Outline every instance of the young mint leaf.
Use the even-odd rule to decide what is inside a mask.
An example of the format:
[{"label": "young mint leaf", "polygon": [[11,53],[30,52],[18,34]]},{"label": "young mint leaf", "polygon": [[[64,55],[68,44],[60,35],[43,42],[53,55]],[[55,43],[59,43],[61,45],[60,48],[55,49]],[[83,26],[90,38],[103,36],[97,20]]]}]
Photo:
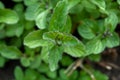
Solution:
[{"label": "young mint leaf", "polygon": [[[94,10],[96,9],[96,6],[89,1],[85,0],[82,0],[81,3],[81,4],[86,10],[90,12],[90,10]],[[93,12],[95,11],[91,11]],[[87,5],[87,6],[86,7],[86,5]]]},{"label": "young mint leaf", "polygon": [[81,0],[68,0],[68,9],[70,9],[79,3]]},{"label": "young mint leaf", "polygon": [[92,53],[97,54],[103,51],[105,47],[105,46],[102,42],[99,37],[96,37],[91,40],[87,42],[86,47],[87,53],[88,55]]},{"label": "young mint leaf", "polygon": [[55,71],[57,69],[59,60],[63,59],[62,58],[63,48],[62,46],[55,46],[50,50],[49,55],[49,57],[48,57],[50,69],[51,71]]},{"label": "young mint leaf", "polygon": [[24,80],[24,74],[21,68],[17,66],[15,69],[14,73],[15,77],[15,80]]},{"label": "young mint leaf", "polygon": [[91,39],[95,37],[96,36],[95,33],[95,29],[93,28],[97,27],[94,23],[94,22],[89,20],[85,20],[78,28],[78,32],[83,38],[87,39]]},{"label": "young mint leaf", "polygon": [[78,44],[78,39],[73,36],[69,34],[63,33],[56,31],[50,31],[43,34],[43,39],[48,40],[54,42],[54,43],[60,45],[58,44],[63,45],[69,45],[70,46]]},{"label": "young mint leaf", "polygon": [[41,54],[41,58],[44,62],[48,63],[49,52],[54,46],[54,44],[50,44],[52,45],[42,47]]},{"label": "young mint leaf", "polygon": [[105,27],[109,30],[113,32],[116,27],[118,23],[118,19],[117,15],[113,12],[111,12],[105,20]]},{"label": "young mint leaf", "polygon": [[44,40],[43,41],[42,36],[45,31],[46,30],[36,30],[38,31],[34,31],[28,34],[24,39],[24,45],[25,45],[31,48],[35,48],[41,46],[48,46],[49,43],[50,45],[50,41]]},{"label": "young mint leaf", "polygon": [[27,7],[25,14],[25,19],[30,20],[32,21],[36,19],[39,13],[40,14],[44,9],[42,7],[42,3],[37,3],[32,5],[31,5]]},{"label": "young mint leaf", "polygon": [[[51,47],[51,46],[48,47],[48,46],[42,47],[42,50],[41,50],[41,59],[47,63],[48,63],[48,54],[49,54],[49,50],[50,50],[49,47]],[[52,46],[52,47],[54,47]]]},{"label": "young mint leaf", "polygon": [[45,29],[47,26],[46,18],[49,11],[50,10],[46,10],[44,11],[39,14],[38,15],[36,19],[35,20],[36,24],[39,29]]},{"label": "young mint leaf", "polygon": [[114,32],[112,35],[107,37],[106,40],[106,46],[109,48],[115,47],[119,45],[120,44],[120,40],[118,34]]},{"label": "young mint leaf", "polygon": [[49,29],[51,31],[59,31],[64,32],[63,29],[64,31],[64,26],[66,22],[67,18],[68,10],[67,6],[67,2],[64,0],[63,1],[59,1],[56,6],[53,12],[52,16],[50,20]]},{"label": "young mint leaf", "polygon": [[86,54],[85,46],[80,42],[76,45],[72,46],[64,46],[64,52],[65,52],[70,55],[74,57],[79,57],[87,55]]},{"label": "young mint leaf", "polygon": [[22,66],[26,67],[30,66],[31,62],[29,58],[23,57],[21,57],[20,61],[22,65]]},{"label": "young mint leaf", "polygon": [[23,54],[18,50],[20,49],[18,49],[14,46],[12,46],[0,45],[0,54],[4,57],[10,59],[16,59],[21,58],[19,57]]},{"label": "young mint leaf", "polygon": [[0,23],[14,24],[18,22],[19,18],[15,11],[8,9],[0,9]]},{"label": "young mint leaf", "polygon": [[23,0],[25,5],[28,6],[32,5],[33,4],[38,3],[39,0]]},{"label": "young mint leaf", "polygon": [[24,5],[21,3],[17,4],[16,4],[13,9],[16,11],[20,19],[24,19]]},{"label": "young mint leaf", "polygon": [[105,10],[106,6],[106,4],[104,0],[90,0],[93,4],[97,5],[101,10]]},{"label": "young mint leaf", "polygon": [[64,25],[64,30],[62,30],[66,33],[70,33],[71,31],[72,26],[72,22],[70,16],[67,16],[67,20],[65,26]]}]

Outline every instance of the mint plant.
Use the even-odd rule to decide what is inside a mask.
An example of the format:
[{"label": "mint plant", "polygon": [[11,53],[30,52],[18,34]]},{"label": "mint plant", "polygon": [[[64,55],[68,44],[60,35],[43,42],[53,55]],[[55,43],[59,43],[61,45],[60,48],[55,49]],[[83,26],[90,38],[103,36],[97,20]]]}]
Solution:
[{"label": "mint plant", "polygon": [[[4,67],[4,64],[11,59],[14,60],[19,60],[22,66],[26,68],[26,70],[22,70],[22,68],[17,66],[14,71],[15,77],[16,80],[20,80],[19,76],[20,76],[22,80],[49,80],[46,78],[50,78],[52,80],[70,80],[68,79],[77,80],[97,80],[96,77],[99,77],[99,75],[104,76],[98,79],[99,80],[108,80],[108,76],[107,78],[103,73],[103,75],[98,71],[92,69],[91,67],[87,69],[88,65],[83,65],[82,61],[83,60],[87,57],[91,60],[99,62],[100,58],[100,53],[104,51],[107,48],[112,48],[118,46],[119,46],[120,42],[118,32],[117,34],[115,30],[120,21],[120,12],[119,10],[120,0],[115,1],[109,0],[13,0],[10,2],[14,2],[14,6],[10,8],[6,8],[6,4],[3,4],[4,1],[0,1],[0,67]],[[76,70],[70,69],[66,70],[64,68],[60,68],[60,65],[67,67],[70,66],[73,62],[75,66],[75,69],[77,69],[77,67],[81,67],[82,70],[80,72]],[[78,64],[79,60],[74,62],[74,59],[81,59],[81,61],[78,66]],[[92,71],[95,78],[90,77],[91,73],[88,72]],[[65,76],[67,73],[71,75],[70,77]],[[61,75],[59,76],[59,78],[57,74]],[[66,74],[64,73],[67,72]],[[42,75],[45,74],[47,75]]]}]

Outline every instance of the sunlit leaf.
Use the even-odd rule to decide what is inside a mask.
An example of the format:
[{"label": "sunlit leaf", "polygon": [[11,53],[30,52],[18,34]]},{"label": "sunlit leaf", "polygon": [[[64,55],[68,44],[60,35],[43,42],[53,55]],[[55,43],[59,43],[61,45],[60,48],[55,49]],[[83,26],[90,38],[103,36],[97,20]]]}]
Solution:
[{"label": "sunlit leaf", "polygon": [[39,14],[38,15],[36,19],[35,19],[37,27],[40,29],[45,29],[47,26],[47,22],[46,18],[49,11],[50,10],[46,10],[44,11]]},{"label": "sunlit leaf", "polygon": [[41,6],[43,5],[39,3],[37,3],[32,5],[31,5],[27,7],[25,14],[25,18],[28,20],[35,20],[38,15],[39,14],[44,10]]},{"label": "sunlit leaf", "polygon": [[66,1],[59,1],[54,9],[52,16],[50,20],[49,29],[51,31],[59,31],[64,32],[63,29],[64,31],[64,26],[66,22],[67,18],[68,8],[67,10],[67,6],[66,3],[67,5]]},{"label": "sunlit leaf", "polygon": [[59,32],[55,31],[52,31],[44,33],[43,38],[47,40],[51,41],[58,45],[70,45],[68,46],[76,45],[78,43],[78,39],[75,37],[69,34]]},{"label": "sunlit leaf", "polygon": [[96,32],[95,31],[97,26],[95,25],[93,21],[87,20],[85,20],[78,28],[78,32],[83,38],[87,39],[91,39],[95,37],[96,36]]},{"label": "sunlit leaf", "polygon": [[113,12],[111,12],[105,20],[105,27],[109,29],[107,30],[113,31],[114,31],[114,30],[116,27],[118,23],[118,19],[117,15]]},{"label": "sunlit leaf", "polygon": [[112,35],[107,37],[106,40],[106,46],[110,48],[115,47],[120,45],[120,41],[119,37],[117,33],[113,33]]},{"label": "sunlit leaf", "polygon": [[101,38],[96,38],[98,37],[94,38],[91,40],[87,42],[86,47],[87,53],[90,54],[92,53],[97,54],[103,51],[105,47],[105,46],[100,39]]},{"label": "sunlit leaf", "polygon": [[1,23],[13,24],[18,22],[19,18],[15,11],[13,11],[9,9],[0,9],[0,23],[3,22]]},{"label": "sunlit leaf", "polygon": [[24,45],[25,45],[31,48],[34,48],[42,46],[49,46],[47,45],[51,43],[50,42],[46,40],[43,40],[42,36],[44,32],[44,30],[36,30],[38,31],[34,31],[30,33],[25,37],[24,41]]},{"label": "sunlit leaf", "polygon": [[65,46],[64,48],[64,52],[65,52],[70,55],[74,57],[82,57],[86,55],[86,52],[85,47],[80,41],[77,45],[73,46]]},{"label": "sunlit leaf", "polygon": [[52,71],[56,70],[58,68],[58,64],[59,60],[63,59],[62,58],[63,48],[64,47],[54,46],[50,51],[48,59],[49,59],[49,64],[51,72]]}]

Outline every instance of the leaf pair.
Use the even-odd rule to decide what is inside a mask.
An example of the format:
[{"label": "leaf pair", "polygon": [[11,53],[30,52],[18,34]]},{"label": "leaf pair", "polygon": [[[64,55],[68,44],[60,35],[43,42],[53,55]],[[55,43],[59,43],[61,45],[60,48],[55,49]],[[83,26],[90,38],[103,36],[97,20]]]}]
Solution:
[{"label": "leaf pair", "polygon": [[[57,65],[55,65],[59,63],[57,62],[62,58],[59,56],[62,56],[62,53],[65,52],[72,56],[77,57],[84,56],[85,54],[85,48],[83,44],[77,39],[71,35],[65,34],[67,33],[62,33],[57,31],[45,32],[42,30],[36,30],[38,31],[34,31],[29,34],[25,37],[24,43],[25,45],[30,47],[31,48],[42,47],[48,47],[46,46],[50,47],[47,52],[44,53],[47,53],[48,52],[49,59],[50,63],[49,61],[51,68],[51,70],[55,70]],[[45,54],[43,53],[43,55],[47,55]],[[53,45],[53,47],[50,46]],[[52,66],[53,64],[54,68]],[[53,59],[58,59],[56,60]]]},{"label": "leaf pair", "polygon": [[[106,17],[105,22],[99,21],[96,23],[94,21],[90,20],[84,20],[80,26],[78,27],[78,31],[79,33],[83,38],[88,40],[86,43],[87,55],[88,53],[88,55],[92,53],[96,54],[102,52],[105,48],[106,47],[111,48],[119,45],[119,38],[118,34],[115,33],[114,30],[116,26],[117,22],[118,21],[115,21],[114,19],[117,19],[116,18],[116,17],[113,13],[114,17],[115,18],[113,19],[112,14],[107,18]],[[114,20],[114,21],[111,21],[113,20]],[[108,26],[109,25],[111,26]]]},{"label": "leaf pair", "polygon": [[50,11],[50,9],[46,9],[45,11],[44,7],[45,7],[43,3],[36,2],[36,3],[29,5],[26,10],[25,14],[25,18],[28,20],[29,20],[33,21],[34,19],[36,26],[40,29],[45,29],[47,26],[47,16]]}]

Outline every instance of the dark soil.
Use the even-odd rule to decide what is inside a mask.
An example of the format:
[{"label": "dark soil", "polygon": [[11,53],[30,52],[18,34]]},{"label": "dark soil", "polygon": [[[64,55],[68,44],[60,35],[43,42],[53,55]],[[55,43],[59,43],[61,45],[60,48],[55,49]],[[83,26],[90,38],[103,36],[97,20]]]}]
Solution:
[{"label": "dark soil", "polygon": [[109,49],[105,50],[102,55],[102,60],[99,62],[94,64],[95,68],[99,70],[109,76],[109,80],[120,80],[120,47],[116,47],[118,48]]}]

